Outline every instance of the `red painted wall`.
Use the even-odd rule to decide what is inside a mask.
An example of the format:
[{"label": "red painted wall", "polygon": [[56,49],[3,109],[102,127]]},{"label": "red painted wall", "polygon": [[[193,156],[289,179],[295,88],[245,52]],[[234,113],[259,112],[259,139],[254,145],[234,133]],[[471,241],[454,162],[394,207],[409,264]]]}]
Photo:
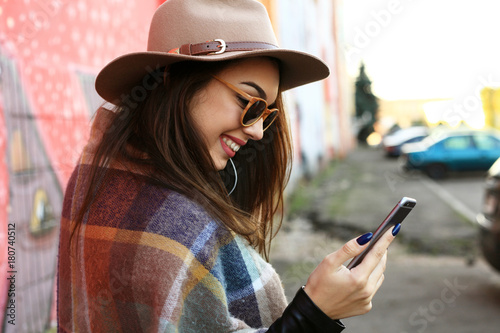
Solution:
[{"label": "red painted wall", "polygon": [[[80,152],[88,137],[91,116],[102,101],[94,91],[95,74],[109,61],[122,54],[146,49],[149,24],[154,11],[162,1],[156,0],[17,0],[0,2],[0,307],[5,309],[5,304],[15,304],[15,312],[10,309],[0,315],[0,320],[5,321],[5,332],[43,332],[54,320],[54,293],[59,219],[65,186]],[[15,224],[15,242],[11,244],[11,258],[9,268],[7,224]],[[15,283],[11,284],[7,277],[15,276]],[[15,318],[15,327],[7,322]],[[9,290],[16,295],[8,298]]]}]

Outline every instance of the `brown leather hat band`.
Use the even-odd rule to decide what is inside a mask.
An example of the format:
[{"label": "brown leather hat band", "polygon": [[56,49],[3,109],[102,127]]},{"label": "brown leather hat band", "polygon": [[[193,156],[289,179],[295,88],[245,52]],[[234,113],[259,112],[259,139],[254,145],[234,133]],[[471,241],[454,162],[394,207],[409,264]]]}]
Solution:
[{"label": "brown leather hat band", "polygon": [[216,39],[214,40],[203,43],[191,44],[185,44],[178,48],[169,51],[168,53],[174,53],[186,55],[191,55],[195,56],[199,55],[220,54],[225,52],[244,51],[249,51],[261,49],[276,49],[279,47],[272,44],[261,42],[226,42],[221,39]]}]

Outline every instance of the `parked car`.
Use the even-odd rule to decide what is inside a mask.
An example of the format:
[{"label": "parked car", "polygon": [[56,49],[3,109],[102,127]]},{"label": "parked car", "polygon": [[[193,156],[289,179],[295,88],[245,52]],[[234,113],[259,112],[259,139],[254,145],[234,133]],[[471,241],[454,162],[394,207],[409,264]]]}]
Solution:
[{"label": "parked car", "polygon": [[500,159],[498,159],[489,170],[486,179],[486,184],[484,193],[482,210],[477,216],[477,221],[479,228],[479,245],[486,260],[491,266],[500,272]]},{"label": "parked car", "polygon": [[434,132],[420,142],[407,144],[403,145],[401,158],[402,164],[404,170],[421,170],[425,172],[432,178],[442,178],[446,176],[449,171],[473,171],[488,170],[492,165],[500,156],[500,136],[497,131],[489,130],[442,130]]},{"label": "parked car", "polygon": [[382,145],[386,155],[390,157],[396,157],[400,156],[402,144],[403,145],[407,143],[419,142],[420,141],[429,135],[429,128],[424,126],[413,126],[415,127],[403,128],[398,130],[392,133],[385,136],[382,141]]}]

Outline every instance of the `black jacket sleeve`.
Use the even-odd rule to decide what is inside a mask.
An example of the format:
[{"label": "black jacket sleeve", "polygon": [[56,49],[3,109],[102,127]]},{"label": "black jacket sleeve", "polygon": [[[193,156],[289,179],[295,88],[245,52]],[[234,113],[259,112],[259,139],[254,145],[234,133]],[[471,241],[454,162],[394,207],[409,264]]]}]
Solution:
[{"label": "black jacket sleeve", "polygon": [[271,325],[267,332],[272,333],[335,333],[340,332],[346,327],[338,320],[334,320],[328,317],[322,310],[318,308],[301,287],[292,301],[285,310],[282,316]]}]

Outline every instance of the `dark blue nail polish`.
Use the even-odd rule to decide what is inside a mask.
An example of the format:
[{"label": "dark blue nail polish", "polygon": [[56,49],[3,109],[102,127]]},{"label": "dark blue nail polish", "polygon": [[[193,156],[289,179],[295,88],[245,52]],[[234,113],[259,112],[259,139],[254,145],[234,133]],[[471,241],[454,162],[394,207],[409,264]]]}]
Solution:
[{"label": "dark blue nail polish", "polygon": [[370,232],[363,235],[356,239],[357,243],[360,245],[364,245],[369,242],[372,238],[373,237],[373,233]]},{"label": "dark blue nail polish", "polygon": [[393,228],[392,235],[395,236],[399,233],[399,232],[401,228],[401,224],[399,223]]}]

